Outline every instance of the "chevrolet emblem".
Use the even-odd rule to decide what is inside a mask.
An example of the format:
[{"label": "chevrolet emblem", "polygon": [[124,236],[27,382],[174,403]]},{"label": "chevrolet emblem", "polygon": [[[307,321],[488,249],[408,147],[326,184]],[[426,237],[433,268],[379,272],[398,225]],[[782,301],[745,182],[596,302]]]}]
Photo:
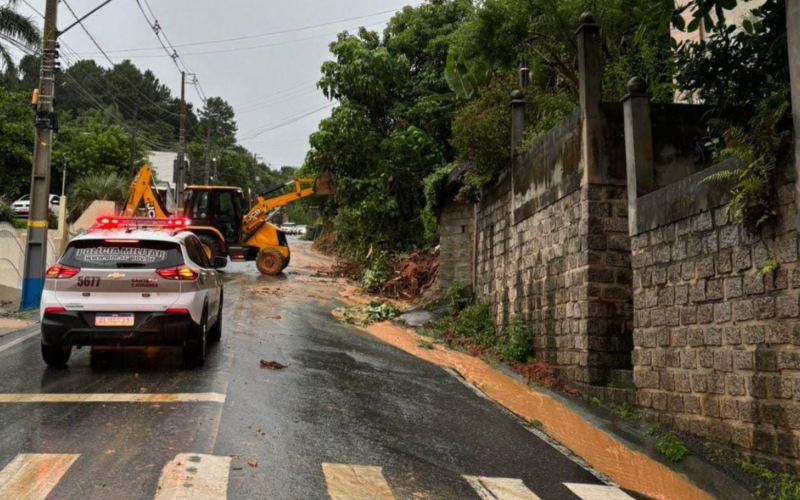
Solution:
[{"label": "chevrolet emblem", "polygon": [[118,280],[125,277],[125,274],[115,273],[113,273],[108,275],[108,278],[115,279],[113,280]]}]

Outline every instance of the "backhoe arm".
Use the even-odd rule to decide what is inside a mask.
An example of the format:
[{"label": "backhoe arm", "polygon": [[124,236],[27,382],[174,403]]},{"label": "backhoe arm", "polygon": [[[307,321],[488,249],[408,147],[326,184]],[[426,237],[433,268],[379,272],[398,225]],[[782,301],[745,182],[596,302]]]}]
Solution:
[{"label": "backhoe arm", "polygon": [[[255,205],[251,209],[243,218],[242,233],[244,242],[261,227],[266,216],[274,209],[313,195],[331,195],[335,193],[335,189],[330,172],[326,170],[317,179],[298,179],[287,183],[257,197]],[[294,191],[269,198],[270,194],[285,190],[288,186],[294,186]]]},{"label": "backhoe arm", "polygon": [[122,217],[135,217],[140,204],[144,202],[147,213],[145,217],[152,218],[167,218],[168,216],[151,187],[152,173],[152,169],[149,165],[145,165],[139,171],[131,183],[129,196],[122,213]]}]

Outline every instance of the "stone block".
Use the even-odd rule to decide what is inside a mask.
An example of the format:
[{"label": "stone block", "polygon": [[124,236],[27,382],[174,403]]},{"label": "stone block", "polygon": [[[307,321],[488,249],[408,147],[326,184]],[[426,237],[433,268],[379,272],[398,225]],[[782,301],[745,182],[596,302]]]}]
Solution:
[{"label": "stone block", "polygon": [[708,327],[705,332],[705,346],[721,346],[722,342],[723,328],[721,327]]},{"label": "stone block", "polygon": [[725,343],[728,345],[737,345],[741,344],[742,340],[741,336],[740,327],[736,326],[729,326],[724,328],[725,338]]},{"label": "stone block", "polygon": [[707,231],[713,229],[713,218],[711,212],[703,212],[693,217],[693,223],[694,231]]},{"label": "stone block", "polygon": [[708,391],[711,393],[720,395],[725,394],[725,377],[721,374],[713,373],[707,375],[707,381]]},{"label": "stone block", "polygon": [[742,279],[740,276],[738,276],[725,279],[725,298],[729,299],[741,297],[743,294],[743,290]]},{"label": "stone block", "polygon": [[684,305],[688,303],[688,286],[684,285],[674,287],[675,293],[675,305]]},{"label": "stone block", "polygon": [[731,430],[730,425],[723,422],[709,422],[709,439],[717,443],[723,444],[727,444],[731,442]]},{"label": "stone block", "polygon": [[681,279],[685,281],[689,281],[695,279],[696,274],[695,273],[695,266],[694,262],[683,262],[681,265]]},{"label": "stone block", "polygon": [[732,317],[731,308],[731,304],[726,302],[714,304],[714,319],[716,323],[724,323],[730,321]]},{"label": "stone block", "polygon": [[751,370],[755,369],[755,351],[747,351],[737,350],[733,352],[734,369],[739,370]]},{"label": "stone block", "polygon": [[705,324],[712,323],[714,319],[714,304],[702,304],[698,306],[698,323]]},{"label": "stone block", "polygon": [[738,401],[735,399],[727,398],[723,398],[720,403],[720,417],[724,419],[738,419],[739,414],[738,405]]},{"label": "stone block", "polygon": [[683,407],[685,413],[694,414],[702,414],[702,408],[701,397],[694,395],[685,395],[683,399]]},{"label": "stone block", "polygon": [[744,327],[744,339],[745,343],[750,344],[759,344],[764,343],[765,338],[764,331],[764,327],[759,325],[748,325]]},{"label": "stone block", "polygon": [[734,247],[739,245],[740,240],[739,227],[733,224],[731,225],[727,225],[721,228],[720,233],[720,247],[724,249]]},{"label": "stone block", "polygon": [[713,351],[709,348],[704,348],[699,350],[699,363],[702,368],[713,368],[713,364],[714,360]]},{"label": "stone block", "polygon": [[740,300],[735,302],[733,306],[734,316],[734,321],[745,321],[750,320],[754,318],[754,306],[752,300]]},{"label": "stone block", "polygon": [[765,427],[755,427],[753,437],[754,449],[764,452],[773,454],[776,453],[776,449],[777,445],[776,441],[777,437],[776,432],[773,428]]},{"label": "stone block", "polygon": [[667,394],[663,392],[655,392],[652,397],[653,407],[654,409],[662,411],[667,410],[668,405],[667,400]]},{"label": "stone block", "polygon": [[743,281],[743,290],[746,295],[760,294],[764,292],[764,283],[763,276],[759,273],[749,276],[744,276]]},{"label": "stone block", "polygon": [[757,319],[769,319],[775,317],[775,297],[760,297],[754,300],[755,311]]},{"label": "stone block", "polygon": [[705,341],[704,337],[704,333],[703,329],[699,328],[690,328],[687,332],[687,343],[689,346],[696,347],[703,346]]},{"label": "stone block", "polygon": [[775,245],[777,260],[782,264],[794,262],[798,261],[798,254],[797,239],[793,236],[788,237],[777,240]]},{"label": "stone block", "polygon": [[778,353],[771,350],[760,350],[755,351],[756,363],[756,370],[763,371],[778,371]]},{"label": "stone block", "polygon": [[752,431],[749,427],[741,426],[731,426],[731,442],[735,445],[749,450],[752,446]]},{"label": "stone block", "polygon": [[731,250],[723,250],[718,253],[715,258],[716,260],[716,269],[718,273],[723,274],[731,273],[732,269]]},{"label": "stone block", "polygon": [[706,295],[705,290],[706,280],[698,280],[698,282],[689,286],[689,300],[694,303],[702,302],[706,300]]},{"label": "stone block", "polygon": [[751,268],[752,266],[751,253],[749,248],[744,248],[733,252],[733,266],[735,270],[740,272]]},{"label": "stone block", "polygon": [[722,299],[724,295],[723,288],[723,280],[719,279],[717,280],[708,280],[706,284],[706,300],[712,301]]},{"label": "stone block", "polygon": [[691,387],[693,392],[698,393],[703,393],[707,392],[707,378],[705,374],[691,374]]},{"label": "stone block", "polygon": [[[794,337],[793,330],[790,323],[780,322],[782,323],[772,323],[768,325],[765,330],[767,343],[776,345],[781,344],[788,344],[793,343]],[[794,326],[795,330],[800,324],[796,323]]]},{"label": "stone block", "polygon": [[[693,370],[697,369],[697,358],[696,351],[692,350],[681,350],[680,353],[680,364],[681,368],[688,370]],[[670,354],[675,354],[675,352],[670,352]]]},{"label": "stone block", "polygon": [[714,352],[714,369],[718,371],[724,372],[728,372],[732,371],[733,367],[733,356],[731,351],[725,350],[718,350]]},{"label": "stone block", "polygon": [[692,325],[697,323],[697,306],[689,306],[680,308],[681,320],[681,324],[686,325]]},{"label": "stone block", "polygon": [[659,389],[659,372],[642,369],[634,369],[634,384],[637,388],[650,389]]},{"label": "stone block", "polygon": [[699,259],[696,264],[696,272],[698,278],[707,278],[715,276],[714,255],[709,255]]},{"label": "stone block", "polygon": [[779,430],[777,437],[778,453],[783,456],[794,458],[798,458],[798,438],[790,432],[780,432]]},{"label": "stone block", "polygon": [[777,297],[776,302],[776,313],[778,318],[796,318],[800,313],[800,305],[798,302],[798,297],[794,294],[789,296],[785,296]]}]

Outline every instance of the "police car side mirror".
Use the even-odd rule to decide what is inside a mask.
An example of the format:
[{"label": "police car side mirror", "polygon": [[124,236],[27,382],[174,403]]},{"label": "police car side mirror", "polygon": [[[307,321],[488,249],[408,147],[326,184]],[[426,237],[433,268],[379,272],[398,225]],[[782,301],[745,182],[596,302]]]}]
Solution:
[{"label": "police car side mirror", "polygon": [[227,257],[217,256],[218,257],[214,257],[212,267],[215,269],[219,269],[223,268],[227,266],[228,261]]}]

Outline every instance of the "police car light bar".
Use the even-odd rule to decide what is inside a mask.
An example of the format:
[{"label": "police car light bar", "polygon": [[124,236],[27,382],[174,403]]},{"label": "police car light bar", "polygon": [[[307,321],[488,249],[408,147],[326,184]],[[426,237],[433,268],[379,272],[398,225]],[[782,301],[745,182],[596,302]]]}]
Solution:
[{"label": "police car light bar", "polygon": [[99,229],[128,229],[157,228],[180,229],[189,226],[189,220],[181,217],[163,218],[129,218],[106,216],[97,219],[95,227]]}]

